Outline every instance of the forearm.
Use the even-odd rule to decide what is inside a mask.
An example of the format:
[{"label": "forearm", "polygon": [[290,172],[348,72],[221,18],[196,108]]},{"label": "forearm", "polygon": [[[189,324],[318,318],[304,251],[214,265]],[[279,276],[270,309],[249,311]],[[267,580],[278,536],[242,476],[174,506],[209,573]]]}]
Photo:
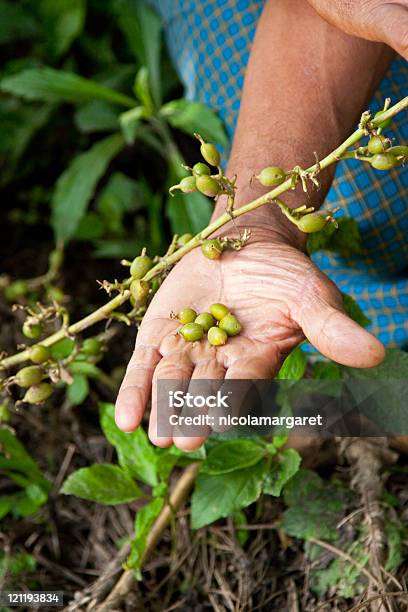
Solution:
[{"label": "forearm", "polygon": [[[288,170],[295,165],[306,167],[314,162],[313,152],[321,158],[338,145],[354,128],[362,111],[367,105],[386,69],[392,56],[388,48],[381,44],[368,42],[346,35],[324,21],[305,0],[268,0],[260,20],[247,69],[239,117],[228,167],[228,175],[238,174],[238,204],[253,199],[265,191],[256,181],[249,183],[252,176],[268,165],[278,165]],[[296,241],[300,238],[297,231],[275,206],[258,210],[239,222],[245,225],[279,225],[284,233],[294,233]],[[332,180],[334,169],[320,174],[321,189],[312,191],[306,196],[299,187],[284,198],[288,206],[298,206],[304,201],[317,208],[321,205]],[[216,206],[215,217],[220,214],[225,203],[221,202]]]}]

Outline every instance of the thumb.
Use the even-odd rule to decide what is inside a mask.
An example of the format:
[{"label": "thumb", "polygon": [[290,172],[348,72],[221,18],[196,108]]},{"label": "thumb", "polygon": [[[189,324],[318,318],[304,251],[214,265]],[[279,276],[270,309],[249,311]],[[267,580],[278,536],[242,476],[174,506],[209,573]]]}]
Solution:
[{"label": "thumb", "polygon": [[408,60],[408,5],[403,6],[397,2],[385,2],[376,9],[375,14],[375,20],[377,32],[376,39],[380,42],[384,42],[392,48],[405,59]]},{"label": "thumb", "polygon": [[303,310],[300,324],[307,339],[325,356],[334,361],[347,366],[362,368],[374,367],[382,362],[385,356],[385,350],[383,344],[374,336],[351,319],[343,312],[341,307],[329,304],[325,301],[314,300],[308,307]]}]

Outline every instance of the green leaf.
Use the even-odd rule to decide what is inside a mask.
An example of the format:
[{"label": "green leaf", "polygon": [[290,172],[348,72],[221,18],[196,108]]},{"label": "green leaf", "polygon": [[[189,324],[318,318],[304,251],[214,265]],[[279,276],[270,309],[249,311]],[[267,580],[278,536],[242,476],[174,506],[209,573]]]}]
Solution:
[{"label": "green leaf", "polygon": [[20,473],[26,476],[30,481],[39,485],[45,490],[49,490],[50,484],[48,480],[44,478],[37,464],[32,458],[21,443],[9,428],[5,427],[0,427],[0,470],[11,471]]},{"label": "green leaf", "polygon": [[76,157],[68,168],[58,179],[52,201],[52,225],[57,239],[66,242],[73,236],[79,223],[96,188],[98,182],[105,172],[110,162],[120,151],[125,144],[121,135],[115,134],[95,144],[87,151]]},{"label": "green leaf", "polygon": [[193,529],[197,529],[213,522],[222,517],[226,517],[231,515],[257,500],[261,493],[263,479],[265,475],[265,462],[260,462],[252,467],[221,475],[215,476],[200,473],[197,478],[195,488],[192,496],[191,513],[191,525]]},{"label": "green leaf", "polygon": [[13,495],[4,495],[0,497],[0,520],[4,518],[12,509],[14,505],[15,501],[15,496]]},{"label": "green leaf", "polygon": [[362,241],[356,221],[352,218],[346,217],[342,217],[337,220],[338,228],[332,223],[327,224],[324,229],[309,236],[307,243],[307,250],[310,255],[319,250],[325,249],[339,254],[344,257],[361,254],[362,250]]},{"label": "green leaf", "polygon": [[119,121],[122,132],[124,137],[127,144],[133,144],[138,134],[138,129],[140,125],[142,119],[145,115],[145,111],[142,106],[138,106],[133,108],[128,111],[126,111],[119,116]]},{"label": "green leaf", "polygon": [[294,449],[289,448],[279,453],[278,460],[272,464],[271,469],[266,476],[263,487],[263,492],[270,495],[276,496],[280,496],[283,488],[298,471],[301,462],[301,458],[298,452]]},{"label": "green leaf", "polygon": [[160,56],[161,54],[161,20],[158,16],[146,3],[139,0],[122,0],[117,4],[118,10],[118,18],[119,24],[126,38],[128,43],[134,54],[141,64],[147,68],[149,76],[150,88],[156,106],[159,107],[161,102]]},{"label": "green leaf", "polygon": [[135,534],[131,544],[131,552],[126,564],[126,567],[135,571],[138,579],[142,578],[141,577],[140,571],[143,553],[145,549],[148,535],[153,524],[160,513],[164,505],[164,499],[161,497],[157,497],[153,499],[140,510],[137,512],[135,522]]},{"label": "green leaf", "polygon": [[408,394],[408,353],[397,349],[387,349],[384,361],[379,365],[372,368],[362,368],[342,367],[345,382],[359,411],[380,429],[390,434],[403,435],[407,433],[406,408],[406,398]]},{"label": "green leaf", "polygon": [[114,417],[114,404],[100,403],[100,420],[102,429],[107,439],[115,448],[117,452],[120,465],[133,476],[154,487],[158,483],[157,472],[157,458],[154,447],[149,441],[145,431],[140,427],[131,433],[124,433],[117,427]]},{"label": "green leaf", "polygon": [[89,393],[89,385],[86,376],[80,374],[76,374],[73,378],[73,382],[68,386],[67,391],[67,397],[70,403],[75,406],[82,404],[84,400],[85,400]]},{"label": "green leaf", "polygon": [[291,352],[286,358],[283,363],[278,373],[276,378],[280,380],[298,380],[303,378],[307,365],[307,359],[306,354],[302,351],[300,347],[297,347],[291,351]]},{"label": "green leaf", "polygon": [[135,101],[131,98],[88,79],[79,76],[73,73],[46,67],[25,70],[4,78],[0,82],[0,90],[26,99],[50,102],[67,102],[75,104],[97,100],[101,100],[127,107],[134,107]]},{"label": "green leaf", "polygon": [[81,375],[93,378],[98,378],[100,374],[99,368],[93,363],[81,360],[79,360],[71,363],[69,367],[69,371],[74,375]]},{"label": "green leaf", "polygon": [[240,526],[247,524],[247,519],[244,511],[240,510],[242,511],[235,512],[232,518],[234,526],[236,530],[236,536],[238,541],[241,546],[244,546],[248,539],[250,534],[248,529],[240,529]]},{"label": "green leaf", "polygon": [[2,137],[0,141],[0,152],[5,168],[2,173],[6,180],[13,177],[13,169],[25,151],[30,142],[38,131],[46,124],[49,119],[53,109],[51,105],[47,105],[35,106],[26,104],[16,100],[2,100],[0,103],[0,121],[2,128]]},{"label": "green leaf", "polygon": [[362,310],[357,303],[351,296],[342,293],[343,299],[343,307],[347,315],[361,326],[366,327],[371,324],[371,319],[367,318]]},{"label": "green leaf", "polygon": [[76,345],[75,340],[68,338],[64,338],[53,344],[50,348],[51,356],[52,360],[56,361],[60,361],[70,356]]},{"label": "green leaf", "polygon": [[408,535],[408,531],[406,525],[401,522],[398,518],[393,520],[387,519],[384,526],[387,539],[387,547],[388,553],[385,565],[385,569],[389,572],[394,573],[399,568],[406,558],[404,547],[404,543]]},{"label": "green leaf", "polygon": [[241,438],[239,439],[222,442],[211,448],[206,459],[203,463],[200,472],[212,475],[224,474],[252,466],[259,462],[265,455],[265,447],[250,439]]},{"label": "green leaf", "polygon": [[100,100],[96,100],[82,105],[76,112],[74,117],[75,123],[79,131],[83,133],[101,132],[117,130],[119,126],[118,114],[113,106],[106,102]]},{"label": "green leaf", "polygon": [[102,238],[106,230],[104,221],[99,214],[93,211],[89,211],[81,218],[74,235],[72,239],[82,241],[91,241],[96,240]]},{"label": "green leaf", "polygon": [[[120,172],[116,172],[110,178],[107,184],[98,196],[97,203],[98,208],[104,220],[104,224],[111,234],[122,236],[125,232],[124,221],[125,214],[145,207],[146,205],[143,186]],[[151,205],[148,197],[146,200]]]},{"label": "green leaf", "polygon": [[105,505],[114,505],[131,502],[139,498],[143,495],[140,489],[129,475],[121,468],[115,465],[109,464],[95,464],[89,467],[82,468],[72,473],[65,481],[60,492],[66,495],[71,495],[99,503]]},{"label": "green leaf", "polygon": [[147,68],[144,66],[142,66],[137,73],[134,85],[134,92],[136,96],[142,105],[144,113],[148,116],[152,115],[154,111],[154,103],[151,95],[149,81],[149,76]]},{"label": "green leaf", "polygon": [[78,37],[84,26],[86,5],[85,0],[57,0],[40,0],[38,9],[40,14],[43,27],[46,37],[46,47],[48,52],[52,57],[57,58],[66,52],[69,48],[74,40]]},{"label": "green leaf", "polygon": [[301,469],[292,477],[284,489],[284,501],[289,507],[284,513],[282,519],[282,526],[285,532],[290,536],[307,540],[311,538],[316,538],[333,541],[338,538],[337,525],[347,511],[347,506],[351,496],[350,491],[339,485],[325,482],[314,471]]},{"label": "green leaf", "polygon": [[206,105],[200,102],[192,102],[183,98],[169,102],[162,107],[159,114],[170,123],[170,125],[186,133],[191,136],[195,133],[199,133],[206,141],[215,142],[227,148],[229,141],[224,128],[223,123],[212,109]]},{"label": "green leaf", "polygon": [[340,380],[342,377],[342,371],[339,365],[333,362],[329,361],[318,361],[313,364],[313,378],[321,380]]},{"label": "green leaf", "polygon": [[0,44],[8,43],[16,40],[29,39],[35,37],[38,33],[38,25],[33,16],[15,1],[8,2],[4,0],[0,0],[0,13],[1,17],[0,22]]}]

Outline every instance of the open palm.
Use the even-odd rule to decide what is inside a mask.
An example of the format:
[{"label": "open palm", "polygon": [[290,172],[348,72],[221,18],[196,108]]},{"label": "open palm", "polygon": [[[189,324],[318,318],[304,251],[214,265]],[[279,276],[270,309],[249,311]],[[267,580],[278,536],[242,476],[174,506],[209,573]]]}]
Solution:
[{"label": "open palm", "polygon": [[[274,377],[287,353],[306,337],[326,356],[340,363],[357,367],[370,367],[380,363],[384,355],[383,346],[377,339],[346,316],[342,310],[342,297],[334,284],[314,266],[310,259],[296,248],[286,244],[267,230],[256,230],[250,241],[239,253],[226,251],[219,260],[211,261],[204,258],[199,248],[183,258],[169,275],[151,303],[138,333],[135,349],[117,399],[116,420],[119,427],[126,431],[132,431],[139,425],[153,387],[149,434],[151,441],[160,446],[167,446],[173,443],[187,451],[202,444],[203,438],[171,437],[157,437],[157,424],[156,384],[159,379],[264,379]],[[213,347],[207,342],[187,343],[175,332],[179,324],[169,316],[171,311],[177,312],[189,306],[199,312],[207,311],[213,302],[224,302],[238,318],[243,326],[241,334],[230,339],[224,347]]]}]

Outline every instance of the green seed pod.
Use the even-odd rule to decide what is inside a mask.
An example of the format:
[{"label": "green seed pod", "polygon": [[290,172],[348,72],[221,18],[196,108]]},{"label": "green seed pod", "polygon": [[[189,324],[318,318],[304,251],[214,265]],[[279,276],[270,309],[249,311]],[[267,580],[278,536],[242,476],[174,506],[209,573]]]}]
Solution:
[{"label": "green seed pod", "polygon": [[198,162],[193,166],[192,171],[194,176],[210,175],[211,172],[209,167],[205,164],[202,162]]},{"label": "green seed pod", "polygon": [[22,280],[16,280],[9,285],[5,288],[4,293],[6,300],[10,302],[13,302],[18,300],[26,295],[28,291],[28,287],[26,281]]},{"label": "green seed pod", "polygon": [[150,289],[150,285],[148,282],[141,280],[133,280],[129,288],[132,296],[136,302],[140,303],[144,303],[147,298],[149,294]]},{"label": "green seed pod", "polygon": [[142,279],[149,270],[153,267],[154,263],[150,257],[146,255],[140,255],[134,259],[130,267],[130,273],[133,278],[137,280]]},{"label": "green seed pod", "polygon": [[39,337],[42,333],[43,332],[43,328],[41,324],[33,322],[28,319],[24,323],[22,328],[22,332],[24,336],[30,339],[35,339]]},{"label": "green seed pod", "polygon": [[28,366],[18,371],[14,378],[14,382],[19,386],[25,388],[30,387],[34,385],[38,385],[42,380],[44,375],[43,370],[38,366]]},{"label": "green seed pod", "polygon": [[183,325],[187,324],[192,323],[194,322],[197,316],[197,312],[194,310],[190,308],[186,308],[182,310],[177,314],[177,320]]},{"label": "green seed pod", "polygon": [[395,156],[391,153],[387,152],[388,153],[381,153],[373,156],[370,161],[372,167],[378,170],[385,171],[389,170],[399,164]]},{"label": "green seed pod", "polygon": [[45,382],[35,386],[31,386],[27,391],[22,401],[31,404],[40,404],[47,400],[51,395],[53,391],[51,384]]},{"label": "green seed pod", "polygon": [[100,354],[102,347],[102,342],[96,338],[86,338],[83,343],[81,348],[81,352],[86,355],[91,356],[96,356]]},{"label": "green seed pod", "polygon": [[46,362],[51,357],[51,353],[49,348],[42,345],[37,345],[30,348],[29,355],[30,360],[34,363],[38,363],[38,364]]},{"label": "green seed pod", "polygon": [[197,191],[196,180],[197,179],[193,176],[187,176],[180,180],[179,186],[180,190],[184,193],[189,193]]},{"label": "green seed pod", "polygon": [[220,155],[217,149],[214,144],[208,143],[202,143],[200,149],[201,154],[204,160],[209,164],[216,167],[220,167]]},{"label": "green seed pod", "polygon": [[[392,121],[391,117],[377,126],[378,127],[382,129],[388,128]],[[377,113],[376,111],[374,118],[377,118],[383,111],[378,111]]]},{"label": "green seed pod", "polygon": [[196,178],[196,184],[198,191],[209,197],[213,198],[219,194],[220,190],[217,180],[210,176],[203,175]]},{"label": "green seed pod", "polygon": [[314,233],[323,229],[327,222],[326,217],[327,215],[323,213],[313,212],[314,213],[307,214],[300,218],[300,219],[297,223],[298,228],[305,233]]},{"label": "green seed pod", "polygon": [[196,323],[192,322],[185,325],[179,330],[179,334],[188,342],[193,342],[198,341],[202,339],[204,335],[204,330],[202,326]]},{"label": "green seed pod", "polygon": [[229,308],[223,304],[221,303],[215,303],[210,306],[210,312],[214,317],[215,319],[219,321],[229,314]]},{"label": "green seed pod", "polygon": [[185,246],[193,237],[194,236],[190,233],[185,233],[178,238],[177,242],[177,246],[180,247]]},{"label": "green seed pod", "polygon": [[225,331],[228,336],[235,336],[239,334],[242,328],[241,324],[239,322],[235,316],[231,314],[228,314],[220,320],[219,324],[219,328]]},{"label": "green seed pod", "polygon": [[367,146],[368,152],[374,155],[377,154],[384,152],[387,147],[387,139],[379,135],[377,136],[372,136],[369,141]]},{"label": "green seed pod", "polygon": [[210,344],[214,346],[221,346],[227,344],[228,336],[226,332],[218,327],[211,327],[208,331],[207,339]]},{"label": "green seed pod", "polygon": [[221,243],[218,239],[214,239],[210,240],[206,240],[202,243],[201,248],[203,255],[209,259],[214,260],[219,259],[223,251],[223,247]]},{"label": "green seed pod", "polygon": [[209,332],[208,331],[211,327],[215,325],[215,321],[213,316],[210,313],[206,312],[202,312],[204,313],[200,313],[196,318],[194,322],[202,326],[205,332]]},{"label": "green seed pod", "polygon": [[263,169],[258,176],[255,176],[261,184],[266,187],[276,186],[282,183],[286,179],[286,175],[284,170],[277,166],[270,166]]}]

